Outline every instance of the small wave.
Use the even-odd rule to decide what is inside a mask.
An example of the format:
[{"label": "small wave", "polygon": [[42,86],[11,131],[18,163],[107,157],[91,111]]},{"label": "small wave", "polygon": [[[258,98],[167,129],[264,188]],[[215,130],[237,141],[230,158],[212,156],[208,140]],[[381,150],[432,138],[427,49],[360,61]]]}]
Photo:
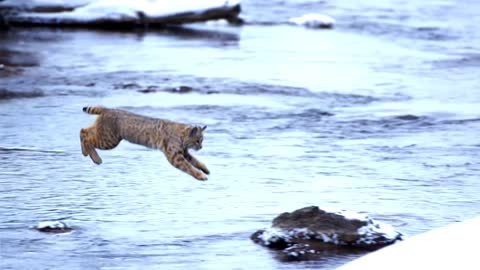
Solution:
[{"label": "small wave", "polygon": [[34,54],[30,53],[13,50],[9,50],[0,48],[0,64],[2,64],[6,66],[15,67],[27,67],[38,66],[39,62]]},{"label": "small wave", "polygon": [[333,28],[335,21],[336,20],[331,17],[326,15],[321,14],[309,13],[302,16],[289,19],[289,23],[291,23],[297,25],[304,26],[308,28]]},{"label": "small wave", "polygon": [[[194,91],[194,88],[189,86],[181,85],[177,87],[173,87],[163,88],[163,89],[153,85],[151,85],[146,88],[142,88],[137,90],[137,92],[146,94],[151,93],[162,92],[166,92],[182,94],[189,93]],[[211,92],[207,92],[207,94],[211,94]]]},{"label": "small wave", "polygon": [[434,119],[429,118],[429,117],[407,114],[405,115],[398,115],[385,117],[378,119],[365,119],[355,120],[352,122],[365,126],[376,126],[388,128],[416,125],[423,126],[429,126],[434,123]]},{"label": "small wave", "polygon": [[408,115],[404,115],[394,116],[393,118],[401,120],[413,121],[414,120],[419,120],[421,117],[414,115],[406,114]]},{"label": "small wave", "polygon": [[[327,120],[330,118],[324,118],[323,130],[332,130],[334,134],[340,133],[349,136],[370,136],[373,134],[401,133],[406,132],[410,133],[416,130],[418,131],[429,130],[429,132],[432,128],[439,129],[448,128],[448,126],[454,126],[449,128],[455,128],[455,126],[472,125],[477,126],[480,122],[480,118],[458,119],[442,119],[437,117],[407,114],[405,115],[399,115],[384,117],[373,119],[358,119],[335,121],[337,119]],[[302,125],[302,121],[298,121],[293,124],[297,126]]]},{"label": "small wave", "polygon": [[460,56],[452,59],[442,60],[432,62],[432,63],[435,67],[448,69],[449,68],[454,68],[475,67],[480,67],[480,54],[465,54]]},{"label": "small wave", "polygon": [[334,116],[334,114],[330,112],[323,110],[316,109],[310,108],[312,109],[307,109],[299,113],[291,115],[289,116],[292,116],[296,118],[302,118],[315,119],[319,119],[327,116]]},{"label": "small wave", "polygon": [[[191,28],[183,26],[169,26],[159,32],[163,35],[173,36],[178,37],[184,39],[192,39],[199,40],[197,39],[205,40],[209,42],[217,42],[223,46],[235,44],[239,42],[240,38],[238,34],[229,32],[221,31],[217,29],[215,30],[199,29]],[[215,22],[206,22],[212,24]]]},{"label": "small wave", "polygon": [[44,92],[35,90],[31,91],[12,91],[5,89],[0,89],[0,100],[4,100],[20,98],[33,98],[40,97],[44,96]]},{"label": "small wave", "polygon": [[342,138],[370,137],[384,134],[408,132],[412,132],[412,130],[421,130],[425,128],[430,127],[434,124],[433,119],[421,116],[405,115],[401,115],[397,116],[391,116],[379,118],[367,119],[363,118],[357,119],[340,119],[343,117],[323,118],[321,125],[311,125],[316,122],[312,121],[299,121],[292,123],[297,127],[308,129],[318,130],[320,136],[332,136]]},{"label": "small wave", "polygon": [[387,36],[393,35],[396,37],[401,36],[406,37],[412,39],[418,39],[435,41],[439,41],[452,40],[458,38],[457,36],[452,33],[447,29],[440,28],[436,27],[421,27],[409,26],[398,23],[380,22],[376,21],[372,21],[368,18],[357,18],[353,19],[349,19],[350,23],[347,24],[347,28],[357,31],[364,32],[374,35],[378,35]]},{"label": "small wave", "polygon": [[417,27],[413,29],[413,33],[412,37],[429,40],[438,41],[449,40],[457,38],[456,36],[451,33],[446,29],[438,27],[432,27],[420,26],[422,27]]},{"label": "small wave", "polygon": [[[252,95],[252,96],[265,95],[269,95],[295,97],[302,97],[317,98],[322,101],[322,105],[326,101],[338,106],[348,106],[362,104],[368,104],[377,101],[387,100],[392,101],[405,100],[411,98],[401,95],[396,95],[392,97],[377,97],[366,95],[337,93],[331,92],[319,92],[306,88],[293,86],[239,81],[223,78],[213,78],[197,77],[181,75],[173,75],[141,74],[143,82],[137,82],[134,78],[138,77],[133,73],[125,74],[122,72],[117,74],[106,74],[110,80],[120,82],[112,85],[115,90],[123,90],[134,91],[147,94],[162,92],[182,94],[189,93],[210,94],[208,95],[221,94]],[[131,77],[131,79],[125,80],[125,77]]]},{"label": "small wave", "polygon": [[62,155],[66,155],[66,152],[62,150],[50,150],[34,148],[26,147],[6,147],[0,146],[0,153],[4,153],[23,152],[31,152],[44,153],[48,153]]},{"label": "small wave", "polygon": [[471,123],[480,122],[480,118],[472,118],[468,119],[462,119],[446,120],[439,122],[442,124],[454,124],[452,125],[460,124],[464,124]]},{"label": "small wave", "polygon": [[[114,90],[133,90],[142,93],[149,94],[147,93],[165,92],[182,94],[187,93],[216,94],[265,95],[309,96],[314,96],[314,94],[305,88],[281,85],[274,85],[239,81],[223,78],[207,78],[187,76],[177,75],[165,75],[165,77],[161,77],[156,74],[151,78],[147,77],[148,75],[142,74],[144,82],[140,83],[134,80],[130,81],[120,78],[116,81],[121,81],[123,82],[112,84]],[[116,77],[122,75],[121,74],[109,74],[110,77]]]},{"label": "small wave", "polygon": [[170,243],[170,245],[174,245],[183,246],[188,245],[191,243],[201,243],[208,242],[206,243],[216,242],[235,239],[247,239],[250,233],[250,232],[246,231],[242,232],[243,231],[238,231],[236,232],[224,233],[212,234],[200,235],[192,236],[191,238],[185,239],[180,239],[173,241],[175,242]]}]

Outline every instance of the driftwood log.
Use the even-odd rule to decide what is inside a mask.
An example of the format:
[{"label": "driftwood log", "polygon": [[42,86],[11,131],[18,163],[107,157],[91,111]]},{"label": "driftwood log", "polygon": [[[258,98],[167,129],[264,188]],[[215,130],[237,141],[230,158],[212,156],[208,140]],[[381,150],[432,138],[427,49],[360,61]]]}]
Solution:
[{"label": "driftwood log", "polygon": [[125,16],[120,19],[116,18],[104,18],[84,20],[80,20],[73,18],[49,16],[43,16],[47,14],[51,15],[62,12],[72,12],[76,8],[72,6],[36,6],[30,9],[24,7],[2,6],[0,1],[0,29],[2,26],[42,26],[65,27],[122,29],[143,27],[144,28],[156,28],[174,25],[178,25],[213,20],[224,19],[233,24],[241,24],[242,20],[238,17],[241,10],[240,4],[229,6],[221,6],[199,11],[180,12],[163,16],[148,16],[144,13],[140,11],[136,13],[136,16]]}]

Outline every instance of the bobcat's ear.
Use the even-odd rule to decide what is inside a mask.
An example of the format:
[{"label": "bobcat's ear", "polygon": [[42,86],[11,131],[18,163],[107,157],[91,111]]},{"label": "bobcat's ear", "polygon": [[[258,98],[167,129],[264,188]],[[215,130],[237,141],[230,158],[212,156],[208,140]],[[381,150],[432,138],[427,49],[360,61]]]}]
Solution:
[{"label": "bobcat's ear", "polygon": [[208,127],[206,125],[202,127],[201,130],[203,131]]},{"label": "bobcat's ear", "polygon": [[195,137],[198,131],[198,128],[197,127],[193,127],[190,131],[189,136],[191,137]]}]

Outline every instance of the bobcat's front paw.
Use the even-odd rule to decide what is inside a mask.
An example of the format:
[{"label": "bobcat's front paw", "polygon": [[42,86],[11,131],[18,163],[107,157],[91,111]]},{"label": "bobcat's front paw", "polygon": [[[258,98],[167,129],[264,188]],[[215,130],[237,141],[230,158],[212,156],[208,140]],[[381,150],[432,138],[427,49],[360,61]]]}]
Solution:
[{"label": "bobcat's front paw", "polygon": [[210,173],[206,166],[204,166],[206,165],[200,162],[197,162],[197,163],[196,167],[203,172],[208,175],[209,173],[210,175]]},{"label": "bobcat's front paw", "polygon": [[199,174],[195,174],[194,176],[197,180],[202,181],[206,181],[208,179],[207,176],[201,173],[197,173]]},{"label": "bobcat's front paw", "polygon": [[201,169],[205,174],[209,175],[210,173],[210,171],[206,168],[205,164]]}]

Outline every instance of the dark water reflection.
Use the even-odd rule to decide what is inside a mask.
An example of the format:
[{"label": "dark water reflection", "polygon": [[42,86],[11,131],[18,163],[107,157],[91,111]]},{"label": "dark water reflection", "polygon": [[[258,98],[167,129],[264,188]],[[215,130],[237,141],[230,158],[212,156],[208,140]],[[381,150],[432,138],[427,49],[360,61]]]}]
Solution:
[{"label": "dark water reflection", "polygon": [[[33,29],[15,30],[1,36],[0,51],[22,55],[36,64],[23,66],[12,75],[0,77],[0,93],[19,93],[0,99],[0,269],[186,269],[332,269],[360,255],[333,254],[315,262],[283,262],[273,253],[255,245],[248,238],[253,231],[266,226],[275,215],[308,205],[340,208],[369,213],[375,218],[391,223],[408,236],[478,215],[478,195],[480,108],[476,38],[478,31],[466,36],[462,30],[450,37],[450,29],[470,29],[470,21],[461,16],[446,18],[459,23],[422,29],[424,18],[436,23],[440,18],[424,10],[443,8],[443,4],[425,4],[403,1],[415,11],[392,7],[394,1],[382,1],[372,10],[372,4],[346,6],[335,2],[295,2],[278,5],[271,11],[259,3],[256,9],[246,9],[245,16],[253,19],[246,27],[198,26],[180,31],[131,33]],[[98,167],[81,156],[78,135],[79,129],[90,124],[94,118],[81,112],[83,106],[96,104],[124,108],[138,113],[208,126],[203,149],[197,155],[213,172],[208,182],[200,183],[172,168],[160,152],[125,143],[113,151],[101,151],[105,163]],[[283,25],[278,18],[318,6],[339,16],[340,25],[333,31],[315,31]],[[39,221],[60,219],[71,223],[76,230],[64,235],[45,235],[29,229]],[[431,39],[408,34],[404,31],[437,32],[446,37]],[[456,5],[452,9],[458,14],[468,14],[472,8]],[[364,18],[390,31],[380,35]],[[16,58],[9,53],[0,63],[6,65]],[[410,21],[417,12],[425,17],[417,23]],[[192,89],[183,93],[171,91],[180,87]],[[268,12],[262,17],[255,15],[259,9]],[[271,26],[262,26],[261,20],[271,21]],[[246,8],[254,5],[246,0]]]}]

